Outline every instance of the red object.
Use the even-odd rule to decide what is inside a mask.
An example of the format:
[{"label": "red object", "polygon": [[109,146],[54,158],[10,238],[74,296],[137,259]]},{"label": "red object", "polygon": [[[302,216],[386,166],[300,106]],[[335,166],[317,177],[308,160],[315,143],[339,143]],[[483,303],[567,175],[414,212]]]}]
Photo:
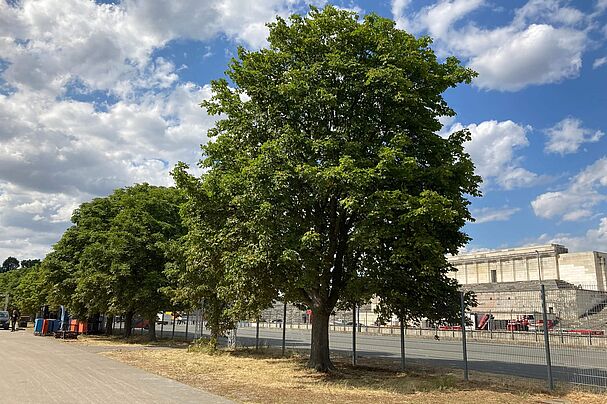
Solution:
[{"label": "red object", "polygon": [[48,332],[49,320],[45,319],[43,320],[42,331],[41,335],[46,335]]},{"label": "red object", "polygon": [[455,331],[459,331],[463,328],[460,326],[454,326],[442,325],[444,326],[439,326],[439,330],[443,331],[447,331],[451,330]]},{"label": "red object", "polygon": [[485,327],[488,323],[489,318],[490,318],[489,314],[484,314],[479,323],[478,328],[481,329],[485,328]]}]

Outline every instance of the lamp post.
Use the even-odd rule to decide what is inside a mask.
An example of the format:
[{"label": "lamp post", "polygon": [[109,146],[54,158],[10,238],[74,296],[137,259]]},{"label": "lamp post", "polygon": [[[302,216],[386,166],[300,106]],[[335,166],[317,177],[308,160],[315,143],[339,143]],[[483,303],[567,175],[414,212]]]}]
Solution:
[{"label": "lamp post", "polygon": [[536,256],[537,256],[538,270],[538,278],[541,282],[542,280],[542,276],[541,265],[540,254],[538,250],[535,250]]}]

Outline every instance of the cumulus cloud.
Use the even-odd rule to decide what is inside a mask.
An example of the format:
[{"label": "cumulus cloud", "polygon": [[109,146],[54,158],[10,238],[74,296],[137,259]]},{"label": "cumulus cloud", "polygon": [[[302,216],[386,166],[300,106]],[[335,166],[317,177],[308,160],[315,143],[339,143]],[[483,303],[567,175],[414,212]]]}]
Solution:
[{"label": "cumulus cloud", "polygon": [[523,31],[514,33],[510,37],[508,41],[471,58],[469,65],[480,74],[474,82],[479,88],[512,91],[519,90],[531,84],[537,85],[557,82],[564,79],[576,77],[581,67],[582,61],[581,56],[585,40],[584,32],[567,29],[558,29],[548,25],[537,25],[533,24]]},{"label": "cumulus cloud", "polygon": [[603,217],[598,220],[597,226],[586,231],[586,233],[581,235],[563,234],[552,235],[544,234],[538,238],[538,242],[543,243],[557,243],[567,246],[570,252],[589,251],[598,251],[607,252],[607,217]]},{"label": "cumulus cloud", "polygon": [[516,151],[529,145],[527,135],[531,128],[527,126],[523,126],[509,120],[500,122],[492,120],[465,126],[459,123],[454,123],[447,132],[452,132],[466,128],[471,132],[471,141],[465,143],[465,149],[470,155],[476,167],[476,173],[484,179],[484,187],[493,182],[503,189],[512,189],[531,186],[543,180],[541,176],[520,166],[520,159],[516,155]]},{"label": "cumulus cloud", "polygon": [[549,0],[530,0],[515,11],[513,18],[508,24],[496,27],[486,28],[477,21],[461,22],[463,18],[478,10],[490,7],[486,0],[441,0],[416,12],[408,10],[409,2],[393,1],[392,13],[400,27],[418,33],[427,33],[435,39],[437,50],[442,54],[455,54],[467,61],[469,65],[479,73],[473,84],[487,90],[516,91],[531,85],[538,85],[557,82],[579,76],[583,53],[586,48],[590,30],[595,29],[592,23],[595,14],[587,15],[563,2]]},{"label": "cumulus cloud", "polygon": [[540,195],[530,203],[536,216],[547,219],[557,218],[566,221],[575,221],[593,216],[596,213],[595,208],[607,200],[607,194],[604,192],[607,187],[607,156],[591,164],[571,179],[569,184],[564,190],[547,192]]},{"label": "cumulus cloud", "polygon": [[482,223],[500,221],[506,221],[510,219],[513,215],[520,211],[520,208],[504,206],[500,208],[484,207],[486,208],[474,209],[472,212],[473,217],[476,219],[475,223]]},{"label": "cumulus cloud", "polygon": [[262,2],[239,0],[218,0],[169,2],[158,0],[125,0],[112,5],[83,0],[24,0],[19,2],[0,1],[0,167],[0,256],[11,254],[22,258],[41,257],[68,225],[72,210],[81,202],[136,182],[168,185],[172,183],[168,173],[178,160],[194,163],[200,157],[199,145],[207,141],[205,134],[215,121],[198,104],[211,95],[209,86],[180,81],[180,69],[168,58],[154,56],[157,51],[177,40],[211,41],[218,36],[252,48],[263,46],[267,35],[266,21],[307,9],[305,2],[297,0],[270,0]]},{"label": "cumulus cloud", "polygon": [[604,136],[604,132],[597,130],[593,130],[582,127],[582,122],[578,119],[570,117],[564,119],[545,131],[546,135],[549,137],[544,150],[549,153],[557,153],[563,155],[577,152],[580,146],[584,143],[591,143],[598,142]]}]

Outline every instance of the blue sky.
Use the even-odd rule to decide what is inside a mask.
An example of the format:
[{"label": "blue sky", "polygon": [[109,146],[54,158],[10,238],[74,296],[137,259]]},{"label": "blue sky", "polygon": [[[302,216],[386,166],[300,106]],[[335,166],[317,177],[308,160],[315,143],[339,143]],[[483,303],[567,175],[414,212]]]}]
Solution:
[{"label": "blue sky", "polygon": [[[222,76],[238,45],[253,49],[264,47],[267,31],[264,24],[278,16],[307,12],[307,3],[299,0],[262,0],[183,1],[137,0],[95,2],[80,0],[0,1],[0,260],[11,254],[21,259],[43,257],[68,226],[72,210],[84,201],[138,181],[171,186],[169,172],[178,160],[194,163],[199,159],[199,144],[207,142],[206,132],[215,122],[197,104],[210,96],[209,81]],[[516,0],[350,1],[342,0],[331,3],[364,14],[372,12],[394,19],[399,27],[417,35],[431,35],[434,49],[441,59],[453,54],[480,74],[473,84],[450,90],[444,95],[458,116],[445,120],[441,136],[466,126],[474,137],[466,147],[484,180],[482,198],[474,199],[471,209],[478,222],[465,226],[473,240],[465,249],[470,250],[559,242],[574,250],[607,250],[607,36],[607,0]],[[314,5],[323,6],[328,1],[314,0]]]}]

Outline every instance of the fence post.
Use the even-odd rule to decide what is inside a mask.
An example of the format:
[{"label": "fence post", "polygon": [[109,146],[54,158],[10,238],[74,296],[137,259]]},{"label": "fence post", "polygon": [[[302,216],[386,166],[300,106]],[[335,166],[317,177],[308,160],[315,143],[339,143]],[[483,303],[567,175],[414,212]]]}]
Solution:
[{"label": "fence post", "polygon": [[460,295],[461,307],[461,317],[462,339],[462,349],[464,365],[464,377],[467,382],[469,379],[468,361],[467,356],[466,332],[465,304],[463,290]]},{"label": "fence post", "polygon": [[562,345],[564,342],[562,326],[561,314],[560,310],[558,315],[559,319],[559,327],[560,339]]},{"label": "fence post", "polygon": [[587,309],[586,314],[587,323],[588,333],[588,337],[589,345],[592,345],[591,329],[590,325],[589,316],[589,312]]},{"label": "fence post", "polygon": [[175,331],[176,320],[175,311],[173,311],[172,314],[173,321],[172,326],[172,332],[171,339],[174,339]]},{"label": "fence post", "polygon": [[490,335],[490,339],[494,338],[493,337],[493,319],[492,312],[490,309],[488,323],[488,327]]},{"label": "fence post", "polygon": [[282,337],[282,356],[286,355],[285,354],[286,346],[286,320],[287,308],[287,304],[286,299],[284,303],[283,312]]},{"label": "fence post", "polygon": [[257,317],[256,326],[255,349],[258,350],[259,346],[259,316]]},{"label": "fence post", "polygon": [[548,384],[550,390],[554,390],[554,383],[552,375],[552,366],[551,361],[550,350],[548,324],[546,305],[545,285],[541,283],[542,316],[543,314],[543,328],[547,368]]},{"label": "fence post", "polygon": [[515,324],[517,324],[514,320],[513,313],[513,309],[511,309],[511,321],[512,323],[510,327],[511,329],[511,339],[514,340],[514,332]]},{"label": "fence post", "polygon": [[189,336],[189,328],[188,328],[190,320],[190,312],[187,312],[186,315],[187,320],[186,321],[185,339],[187,343]]},{"label": "fence post", "polygon": [[352,365],[356,365],[357,358],[356,351],[356,330],[357,326],[356,321],[357,318],[356,313],[356,306],[355,304],[353,308],[352,319],[353,317],[352,326]]},{"label": "fence post", "polygon": [[164,320],[164,315],[165,317],[164,309],[162,312],[161,326],[160,335],[160,339],[164,338],[163,337]]},{"label": "fence post", "polygon": [[401,370],[404,371],[405,369],[405,333],[404,320],[404,316],[400,316],[400,333],[401,353]]}]

